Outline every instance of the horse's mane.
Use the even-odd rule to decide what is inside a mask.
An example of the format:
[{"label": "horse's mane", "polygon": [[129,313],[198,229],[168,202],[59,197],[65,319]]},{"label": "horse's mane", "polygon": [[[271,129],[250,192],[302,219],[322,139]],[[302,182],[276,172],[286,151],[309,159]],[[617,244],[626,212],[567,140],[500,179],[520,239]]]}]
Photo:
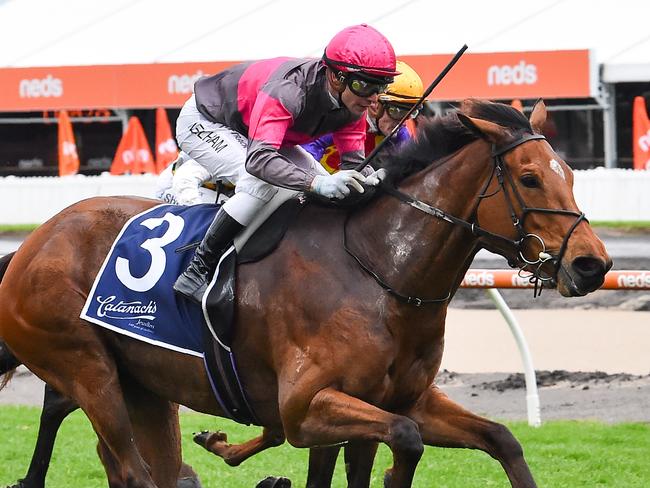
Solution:
[{"label": "horse's mane", "polygon": [[525,132],[532,133],[532,129],[528,120],[523,114],[516,109],[508,105],[485,101],[471,100],[463,103],[461,109],[431,119],[419,127],[415,137],[398,148],[384,154],[373,166],[386,168],[393,182],[397,182],[421,170],[444,157],[452,154],[473,141],[477,140],[479,136],[464,125],[457,116],[459,112],[471,117],[487,120],[507,128],[512,132],[513,138]]}]

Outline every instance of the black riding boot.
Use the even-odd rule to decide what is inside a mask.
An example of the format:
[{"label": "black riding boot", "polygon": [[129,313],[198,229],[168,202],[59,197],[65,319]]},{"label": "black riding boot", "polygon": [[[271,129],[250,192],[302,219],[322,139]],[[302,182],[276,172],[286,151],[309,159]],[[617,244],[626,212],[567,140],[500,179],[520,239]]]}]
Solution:
[{"label": "black riding boot", "polygon": [[221,208],[217,213],[206,234],[197,249],[188,267],[178,278],[172,287],[176,292],[201,305],[203,296],[222,255],[231,244],[234,238],[239,232],[244,227]]}]

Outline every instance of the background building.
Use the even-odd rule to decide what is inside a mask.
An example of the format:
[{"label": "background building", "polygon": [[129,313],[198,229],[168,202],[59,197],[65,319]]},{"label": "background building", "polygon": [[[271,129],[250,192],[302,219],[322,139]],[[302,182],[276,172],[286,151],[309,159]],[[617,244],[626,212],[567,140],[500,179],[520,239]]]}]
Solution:
[{"label": "background building", "polygon": [[391,38],[398,55],[416,68],[426,82],[433,79],[455,51],[467,42],[469,50],[432,96],[436,110],[443,111],[462,98],[476,97],[507,101],[521,99],[526,109],[543,96],[552,114],[545,134],[573,168],[631,167],[631,109],[634,96],[643,95],[650,100],[650,37],[647,30],[650,6],[647,2],[563,0],[470,2],[387,1],[349,2],[334,0],[314,13],[298,0],[249,0],[224,6],[218,2],[199,0],[187,5],[168,0],[114,0],[106,3],[93,0],[0,0],[0,167],[0,175],[57,175],[56,112],[61,109],[70,110],[83,174],[96,174],[107,170],[129,116],[139,116],[153,148],[155,107],[167,107],[172,125],[196,78],[217,71],[236,61],[282,55],[319,57],[330,36],[346,25],[367,21]]}]

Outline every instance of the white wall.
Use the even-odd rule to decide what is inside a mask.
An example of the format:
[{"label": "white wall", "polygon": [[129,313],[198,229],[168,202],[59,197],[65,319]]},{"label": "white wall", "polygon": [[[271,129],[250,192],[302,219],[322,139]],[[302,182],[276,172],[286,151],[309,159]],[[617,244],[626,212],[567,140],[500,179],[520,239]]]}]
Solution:
[{"label": "white wall", "polygon": [[[19,177],[8,177],[0,178],[0,224],[34,224],[41,223],[72,203],[93,196],[124,195],[133,195],[153,197],[157,177],[150,175],[126,176],[112,176],[105,174],[100,176],[38,177],[23,178]],[[575,171],[575,185],[574,190],[577,203],[591,221],[597,221],[650,221],[650,171],[637,171],[603,168],[589,171]]]},{"label": "white wall", "polygon": [[591,221],[650,221],[650,171],[635,171],[627,169],[611,169],[599,168],[594,170],[578,171],[574,172],[575,177],[574,192],[577,203]]},{"label": "white wall", "polygon": [[126,195],[133,195],[153,198],[157,176],[152,175],[118,176],[104,174],[100,176],[84,176],[80,175],[61,177],[0,177],[0,224],[38,224],[42,223],[66,207],[80,200],[95,196]]}]

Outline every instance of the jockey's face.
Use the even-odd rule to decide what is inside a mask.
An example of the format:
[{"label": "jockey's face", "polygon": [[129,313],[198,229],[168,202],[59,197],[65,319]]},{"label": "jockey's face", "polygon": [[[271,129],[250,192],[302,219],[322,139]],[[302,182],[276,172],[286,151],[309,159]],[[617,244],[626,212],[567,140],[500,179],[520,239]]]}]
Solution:
[{"label": "jockey's face", "polygon": [[395,127],[399,122],[399,120],[396,120],[391,117],[384,108],[381,103],[377,102],[378,103],[373,103],[369,111],[370,115],[377,125],[379,130],[382,135],[387,136]]},{"label": "jockey's face", "polygon": [[355,94],[348,88],[346,88],[341,95],[341,100],[351,113],[357,117],[362,116],[366,110],[370,108],[372,104],[376,104],[378,101],[378,94],[374,93],[366,97],[362,97]]},{"label": "jockey's face", "polygon": [[379,90],[374,90],[365,97],[353,91],[350,86],[349,79],[346,77],[340,78],[328,68],[327,77],[329,82],[330,92],[334,95],[336,94],[342,103],[355,117],[362,117],[372,103],[377,103]]}]

